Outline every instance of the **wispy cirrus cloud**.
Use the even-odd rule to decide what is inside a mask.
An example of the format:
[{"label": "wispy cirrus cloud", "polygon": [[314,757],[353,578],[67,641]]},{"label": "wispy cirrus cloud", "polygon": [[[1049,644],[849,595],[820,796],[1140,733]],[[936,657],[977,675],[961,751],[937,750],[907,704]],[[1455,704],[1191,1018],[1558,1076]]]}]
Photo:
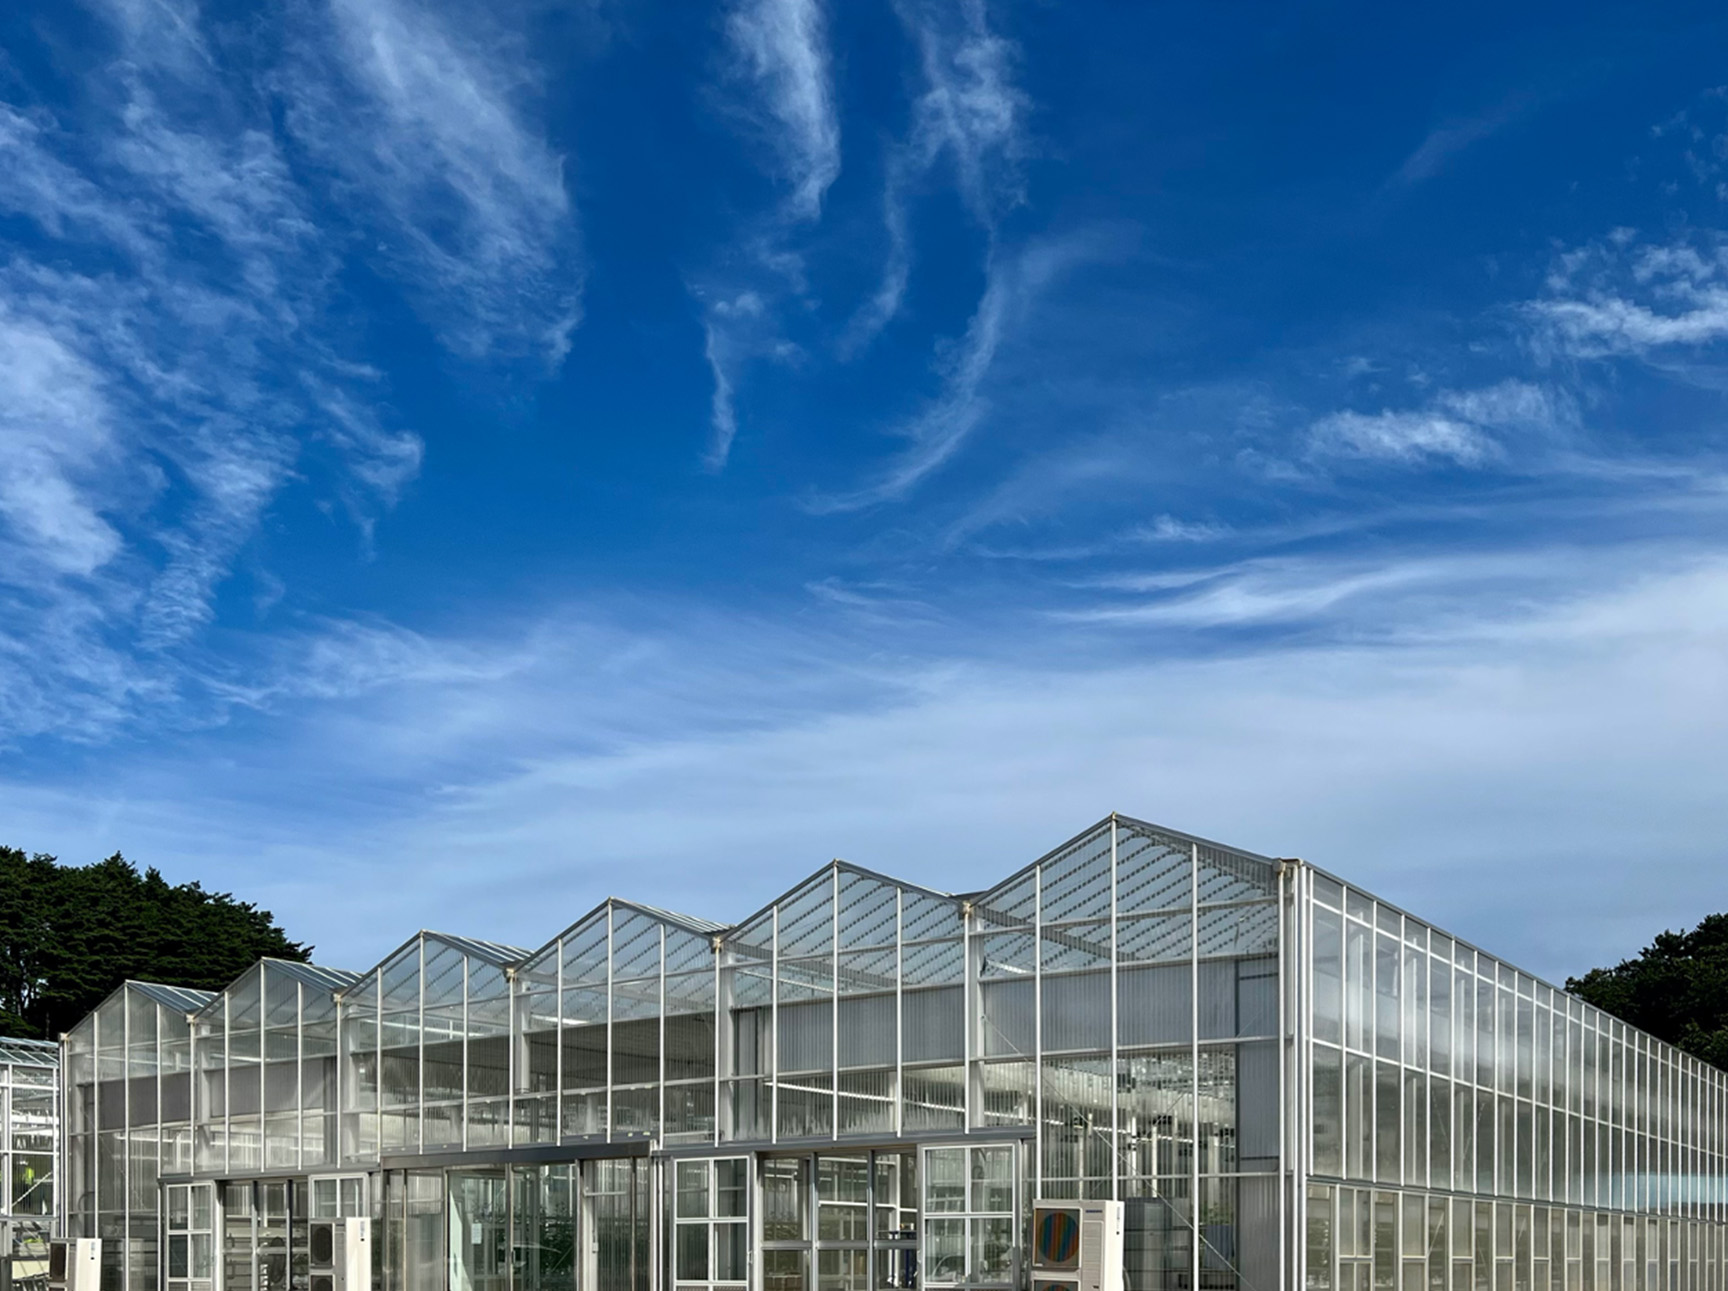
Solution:
[{"label": "wispy cirrus cloud", "polygon": [[990,407],[986,385],[1000,350],[1013,329],[1024,325],[1033,306],[1056,281],[1079,265],[1122,254],[1120,231],[1105,229],[1031,242],[1012,253],[997,254],[986,267],[986,286],[964,332],[940,361],[941,390],[923,409],[890,431],[908,445],[873,482],[854,490],[811,497],[805,505],[817,514],[859,510],[903,497],[952,458],[984,419]]},{"label": "wispy cirrus cloud", "polygon": [[886,160],[882,208],[889,249],[877,288],[852,318],[842,338],[842,351],[856,354],[900,312],[910,280],[913,255],[909,209],[917,185],[944,159],[952,165],[955,185],[969,211],[993,243],[1001,214],[1023,198],[1019,164],[1026,150],[1025,131],[1031,101],[1014,79],[1019,52],[1014,43],[992,30],[986,0],[898,0],[896,12],[918,51],[922,88],[914,104],[910,135],[892,148]]},{"label": "wispy cirrus cloud", "polygon": [[1537,341],[1554,351],[1574,357],[1648,356],[1681,348],[1705,346],[1728,337],[1728,241],[1719,234],[1702,232],[1662,243],[1639,243],[1635,231],[1622,229],[1606,239],[1562,254],[1549,274],[1545,295],[1524,308],[1538,329]]},{"label": "wispy cirrus cloud", "polygon": [[1348,458],[1406,466],[1445,463],[1467,468],[1480,468],[1509,459],[1503,435],[1519,435],[1529,439],[1551,439],[1569,430],[1577,417],[1573,399],[1562,392],[1527,381],[1510,379],[1485,387],[1438,392],[1420,408],[1385,409],[1372,413],[1344,410],[1313,421],[1306,433],[1306,452],[1317,458]]},{"label": "wispy cirrus cloud", "polygon": [[737,75],[751,84],[760,101],[759,130],[777,159],[777,167],[787,187],[785,216],[793,220],[813,220],[820,215],[824,195],[841,171],[841,133],[834,98],[824,10],[821,0],[742,0],[726,15],[726,32]]},{"label": "wispy cirrus cloud", "polygon": [[[285,490],[306,486],[354,520],[364,535],[420,470],[420,437],[392,422],[386,381],[355,349],[341,317],[350,258],[371,254],[458,353],[530,352],[557,359],[574,320],[580,280],[560,160],[515,109],[524,63],[502,37],[483,39],[433,13],[382,0],[295,9],[285,45],[253,44],[250,30],[206,25],[194,5],[115,3],[99,6],[113,61],[91,75],[85,95],[51,112],[0,103],[0,207],[30,226],[0,273],[0,600],[8,625],[0,655],[0,726],[10,740],[46,731],[91,739],[150,706],[166,721],[213,718],[246,691],[197,663],[199,635],[217,618],[219,596]],[[258,73],[242,87],[226,67],[237,54]],[[285,116],[274,118],[270,91],[285,95]]]},{"label": "wispy cirrus cloud", "polygon": [[583,271],[575,214],[565,186],[565,160],[528,121],[520,104],[535,94],[531,65],[519,38],[499,29],[485,10],[450,11],[393,0],[332,0],[327,12],[311,8],[301,14],[300,39],[279,79],[294,139],[338,175],[366,218],[385,236],[378,252],[384,264],[402,282],[429,325],[453,350],[474,358],[499,350],[537,353],[556,365],[567,352],[570,332],[579,322]]},{"label": "wispy cirrus cloud", "polygon": [[1479,427],[1437,411],[1382,411],[1370,414],[1347,411],[1332,414],[1315,423],[1310,431],[1310,450],[1325,455],[1349,456],[1405,463],[1444,458],[1462,466],[1478,466],[1498,455],[1498,447]]},{"label": "wispy cirrus cloud", "polygon": [[737,390],[750,362],[787,353],[791,347],[779,334],[778,315],[788,298],[801,296],[805,291],[803,257],[794,244],[801,230],[820,221],[826,193],[840,174],[842,153],[825,13],[821,0],[739,0],[725,16],[726,78],[744,91],[733,104],[751,136],[765,151],[779,190],[774,205],[739,232],[726,269],[711,272],[692,290],[702,304],[705,360],[711,373],[710,437],[703,464],[714,472],[725,468],[738,432]]}]

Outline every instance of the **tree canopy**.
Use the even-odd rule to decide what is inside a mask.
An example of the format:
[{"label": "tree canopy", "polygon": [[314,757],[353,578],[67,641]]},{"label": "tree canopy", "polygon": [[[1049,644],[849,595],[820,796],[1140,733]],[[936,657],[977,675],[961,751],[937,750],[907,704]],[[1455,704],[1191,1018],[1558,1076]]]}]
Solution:
[{"label": "tree canopy", "polygon": [[290,941],[269,912],[226,893],[208,892],[197,881],[171,886],[154,867],[141,872],[118,853],[88,866],[63,865],[54,857],[0,846],[0,1033],[51,1040],[75,1024],[126,979],[143,980],[207,990],[224,988],[246,967],[265,956],[305,961],[312,947]]},{"label": "tree canopy", "polygon": [[1664,931],[1636,957],[1611,968],[1597,968],[1567,982],[1567,990],[1590,1003],[1718,1068],[1728,1070],[1728,913],[1705,917],[1695,929],[1683,932]]}]

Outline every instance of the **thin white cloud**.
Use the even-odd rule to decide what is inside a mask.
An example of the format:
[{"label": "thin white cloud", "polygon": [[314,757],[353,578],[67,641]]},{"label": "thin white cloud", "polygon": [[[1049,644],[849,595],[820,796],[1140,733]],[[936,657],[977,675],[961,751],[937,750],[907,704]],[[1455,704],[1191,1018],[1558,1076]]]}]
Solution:
[{"label": "thin white cloud", "polygon": [[218,595],[286,486],[314,475],[365,531],[419,468],[420,439],[391,424],[377,376],[322,341],[342,252],[309,214],[317,201],[296,176],[269,118],[231,90],[210,57],[194,6],[132,4],[109,7],[120,58],[66,120],[0,108],[0,209],[32,221],[40,235],[0,267],[0,429],[9,448],[0,467],[0,609],[9,624],[0,651],[0,738],[17,739],[45,730],[90,739],[150,707],[161,721],[196,720],[208,680],[189,660],[200,630],[213,620]]},{"label": "thin white cloud", "polygon": [[1451,120],[1433,129],[1402,163],[1394,178],[1399,184],[1414,185],[1432,178],[1453,162],[1457,156],[1483,140],[1495,135],[1539,105],[1538,97],[1527,93],[1517,95],[1477,115]]},{"label": "thin white cloud", "polygon": [[304,15],[298,59],[279,78],[295,139],[339,173],[379,222],[381,261],[400,279],[433,330],[455,351],[475,357],[499,350],[525,350],[561,362],[579,318],[583,272],[573,207],[565,188],[564,160],[528,122],[518,103],[531,93],[526,52],[486,27],[486,11],[466,10],[462,21],[428,6],[408,6],[393,0],[331,0],[327,18],[317,9]]},{"label": "thin white cloud", "polygon": [[40,566],[51,575],[90,576],[119,552],[121,537],[101,513],[102,495],[91,475],[109,476],[119,455],[103,379],[91,364],[39,318],[17,316],[0,301],[0,439],[6,447],[0,455],[0,517],[13,580],[32,580],[31,566]]},{"label": "thin white cloud", "polygon": [[912,254],[908,209],[916,185],[945,158],[952,166],[957,189],[971,214],[993,241],[1002,212],[1024,198],[1019,164],[1024,154],[1029,98],[1014,80],[1019,49],[991,28],[986,0],[898,0],[895,11],[918,50],[922,83],[908,137],[892,149],[886,162],[882,211],[889,247],[878,286],[852,319],[841,342],[845,354],[860,351],[899,313],[910,281]]},{"label": "thin white cloud", "polygon": [[1549,278],[1547,295],[1525,307],[1528,314],[1538,325],[1541,340],[1559,352],[1575,357],[1644,356],[1659,352],[1707,346],[1728,337],[1728,246],[1719,238],[1684,239],[1658,245],[1638,244],[1630,230],[1596,244],[1580,248],[1559,257]]},{"label": "thin white cloud", "polygon": [[1013,256],[999,255],[987,266],[985,289],[961,337],[946,360],[941,392],[926,408],[893,430],[909,445],[875,481],[857,490],[812,498],[805,505],[816,514],[858,510],[902,497],[951,459],[982,421],[989,407],[985,384],[1009,328],[1021,322],[1033,304],[1057,279],[1077,265],[1114,252],[1116,239],[1108,232],[1095,231],[1030,244]]},{"label": "thin white cloud", "polygon": [[1468,422],[1433,411],[1382,411],[1371,415],[1344,410],[1316,421],[1309,431],[1309,450],[1326,455],[1348,456],[1409,464],[1441,458],[1466,467],[1478,467],[1499,454],[1498,446],[1478,428]]},{"label": "thin white cloud", "polygon": [[702,461],[711,472],[724,469],[739,431],[735,402],[744,367],[752,360],[790,353],[791,346],[778,335],[777,317],[787,299],[806,295],[804,259],[795,242],[802,229],[820,219],[826,193],[841,173],[841,136],[827,40],[827,20],[821,0],[741,0],[726,14],[725,31],[732,78],[747,83],[753,98],[743,110],[751,131],[766,142],[783,195],[741,235],[724,271],[710,274],[706,286],[691,289],[703,304],[704,358],[711,372],[710,440]]},{"label": "thin white cloud", "polygon": [[[837,855],[960,891],[990,883],[1112,808],[1335,870],[1528,967],[1558,977],[1638,944],[1697,900],[1728,901],[1718,844],[1728,820],[1716,770],[1728,756],[1728,726],[1709,697],[1728,693],[1728,567],[1717,557],[1629,576],[1627,562],[1560,561],[1537,599],[1462,596],[1472,610],[1465,629],[1171,658],[1140,649],[1092,667],[875,657],[758,624],[682,618],[663,632],[607,636],[589,611],[554,621],[532,636],[444,643],[380,631],[334,642],[316,672],[329,696],[264,754],[271,796],[260,805],[257,761],[232,774],[200,750],[182,767],[162,760],[103,785],[0,787],[5,817],[63,855],[100,855],[122,841],[133,855],[195,868],[222,860],[237,887],[267,892],[274,910],[336,962],[371,963],[399,938],[390,929],[432,925],[534,945],[608,893],[664,901],[721,919],[739,916]],[[1491,874],[1505,897],[1488,910],[1470,895]],[[717,858],[750,858],[747,891]],[[324,896],[338,873],[350,898],[334,909]],[[1633,848],[1651,861],[1630,877],[1621,860]],[[530,909],[513,896],[528,884],[542,896]]]},{"label": "thin white cloud", "polygon": [[743,0],[726,17],[727,40],[743,71],[759,90],[770,125],[766,131],[789,189],[788,215],[798,221],[818,218],[825,194],[841,170],[841,135],[834,100],[824,12],[820,0]]}]

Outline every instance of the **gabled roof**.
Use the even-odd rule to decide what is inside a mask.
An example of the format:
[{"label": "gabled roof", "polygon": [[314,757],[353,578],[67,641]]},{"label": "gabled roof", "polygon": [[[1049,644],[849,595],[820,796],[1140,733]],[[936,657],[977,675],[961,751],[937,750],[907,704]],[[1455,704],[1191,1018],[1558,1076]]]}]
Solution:
[{"label": "gabled roof", "polygon": [[219,995],[215,992],[162,984],[127,980],[121,989],[134,990],[175,1011],[189,1015],[197,1012]]},{"label": "gabled roof", "polygon": [[530,956],[531,952],[522,948],[456,934],[450,934],[429,930],[421,930],[393,949],[365,972],[353,975],[352,980],[335,989],[338,994],[344,993],[355,985],[373,978],[384,968],[392,964],[406,951],[424,941],[433,941],[450,947],[461,953],[505,969],[513,967]]},{"label": "gabled roof", "polygon": [[435,940],[459,950],[468,955],[491,963],[499,967],[510,967],[526,958],[531,952],[525,948],[454,934],[448,934],[427,930],[420,934],[421,938]]},{"label": "gabled roof", "polygon": [[521,955],[516,967],[539,964],[549,955],[557,953],[560,942],[591,926],[610,910],[617,908],[633,912],[686,934],[710,941],[730,926],[707,919],[671,911],[624,898],[608,897],[561,930],[536,949]]},{"label": "gabled roof", "polygon": [[0,1064],[30,1066],[59,1066],[59,1044],[20,1037],[0,1037]]},{"label": "gabled roof", "polygon": [[331,968],[273,957],[266,957],[249,966],[222,991],[212,994],[211,998],[198,1012],[204,1013],[217,1008],[225,996],[249,976],[257,973],[261,965],[267,965],[275,972],[300,981],[315,991],[334,994],[357,982],[360,975],[348,970]]},{"label": "gabled roof", "polygon": [[777,908],[787,906],[816,886],[836,875],[849,875],[934,902],[959,908],[959,898],[950,893],[893,877],[848,861],[836,858],[790,887],[755,911],[732,926],[725,932],[723,939],[729,947],[759,954],[764,950],[747,939],[755,928]]},{"label": "gabled roof", "polygon": [[623,898],[609,898],[609,904],[626,906],[666,922],[684,927],[693,932],[708,935],[725,931],[730,925],[699,917],[666,910]]},{"label": "gabled roof", "polygon": [[359,980],[360,974],[350,970],[334,968],[296,961],[269,958],[265,962],[270,964],[278,971],[298,979],[310,986],[330,991],[336,991]]}]

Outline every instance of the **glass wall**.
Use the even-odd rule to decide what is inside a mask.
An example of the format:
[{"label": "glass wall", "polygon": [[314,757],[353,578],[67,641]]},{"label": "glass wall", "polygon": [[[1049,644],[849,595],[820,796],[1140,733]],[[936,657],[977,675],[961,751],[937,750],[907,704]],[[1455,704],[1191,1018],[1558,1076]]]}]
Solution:
[{"label": "glass wall", "polygon": [[0,1038],[0,1220],[17,1220],[36,1223],[52,1219],[55,1213],[55,1167],[60,1130],[58,1081],[61,1054],[58,1045],[33,1040]]},{"label": "glass wall", "polygon": [[1542,982],[1322,874],[1312,873],[1308,907],[1312,964],[1306,1264],[1308,1288],[1387,1286],[1445,1288],[1717,1288],[1724,1285],[1725,1119],[1727,1076]]},{"label": "glass wall", "polygon": [[340,991],[340,1159],[345,1162],[370,1163],[385,1155],[498,1146],[510,1142],[511,967],[529,954],[523,949],[473,939],[423,931],[370,972]]},{"label": "glass wall", "polygon": [[192,1016],[216,998],[212,993],[130,981],[118,989],[64,1038],[66,1138],[64,1184],[68,1236],[102,1237],[104,1291],[156,1291],[158,1284],[158,1179],[163,1174],[187,1174],[194,1166]]},{"label": "glass wall", "polygon": [[1281,1141],[1280,1007],[1281,885],[1278,865],[1117,818],[1090,832],[970,903],[973,920],[969,957],[975,969],[973,1100],[981,1122],[997,1125],[1037,1124],[1035,1176],[1040,1197],[1122,1198],[1128,1202],[1129,1278],[1133,1291],[1203,1285],[1243,1289],[1276,1284],[1279,1252]]},{"label": "glass wall", "polygon": [[323,1179],[374,1177],[360,1201],[383,1218],[376,1249],[387,1291],[644,1290],[652,1269],[697,1291],[773,1281],[775,1291],[853,1291],[860,1277],[879,1286],[1011,1284],[1019,1275],[1030,1198],[1120,1199],[1127,1205],[1129,1291],[1260,1291],[1275,1286],[1492,1291],[1724,1286],[1728,1078],[1300,862],[1278,862],[1113,816],[983,892],[952,895],[836,861],[731,927],[609,899],[536,951],[437,933],[420,933],[363,976],[265,960],[217,996],[128,983],[66,1039],[66,1197],[73,1233],[108,1237],[109,1291],[157,1291],[158,1187],[214,1183],[208,1231],[188,1199],[166,1291],[201,1291],[198,1250],[265,1287],[279,1229],[293,1269],[300,1224]]},{"label": "glass wall", "polygon": [[61,1134],[58,1045],[23,1039],[0,1038],[0,1282],[23,1291],[46,1291],[47,1240],[55,1231],[58,1208],[57,1160]]},{"label": "glass wall", "polygon": [[[335,1159],[336,1002],[332,993],[356,982],[354,973],[268,958],[247,971],[192,1018],[197,1057],[196,1120],[192,1161],[197,1173],[218,1175],[300,1170],[332,1164]],[[165,1173],[187,1173],[183,1166]]]},{"label": "glass wall", "polygon": [[526,960],[516,972],[514,1141],[518,1143],[624,1141],[651,1138],[672,1144],[715,1140],[715,976],[713,943],[720,926],[619,901],[608,901]]}]

